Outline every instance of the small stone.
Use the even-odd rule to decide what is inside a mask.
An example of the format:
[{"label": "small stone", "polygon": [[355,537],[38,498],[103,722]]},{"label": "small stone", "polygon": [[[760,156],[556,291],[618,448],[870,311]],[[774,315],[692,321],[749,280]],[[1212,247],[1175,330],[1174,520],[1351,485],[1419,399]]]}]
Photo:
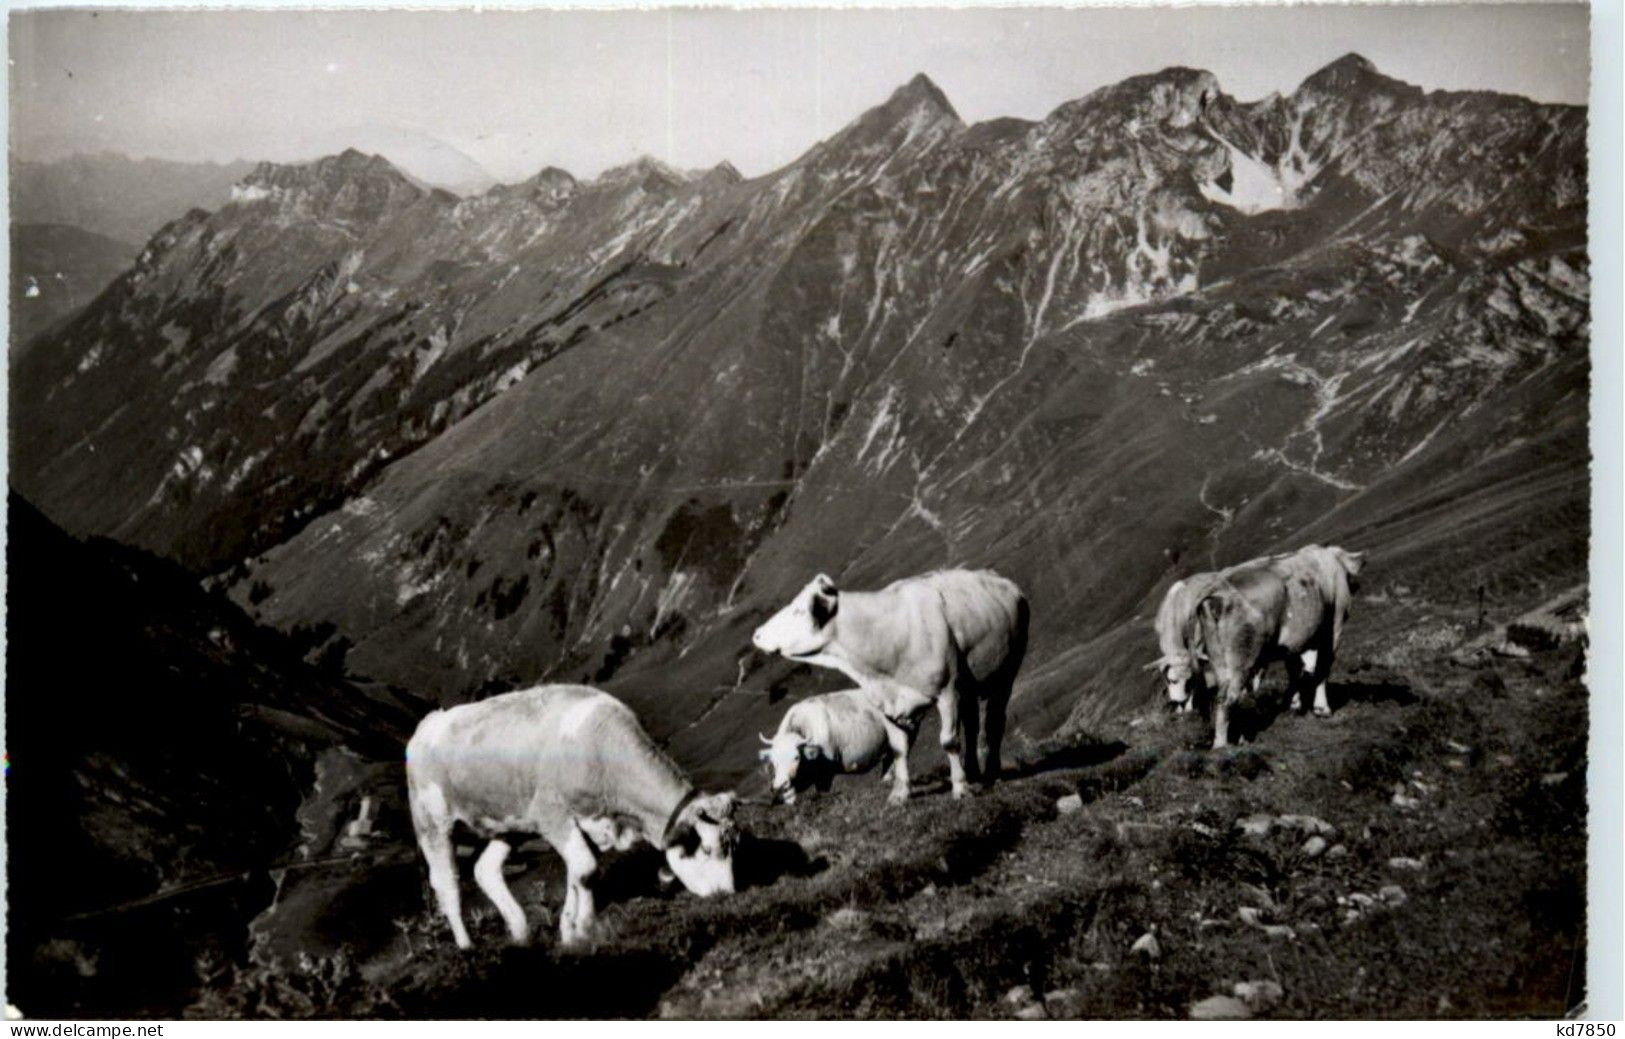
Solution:
[{"label": "small stone", "polygon": [[1274,818],[1267,814],[1257,814],[1238,819],[1236,824],[1243,832],[1244,836],[1251,838],[1262,838],[1268,836],[1275,824]]},{"label": "small stone", "polygon": [[1008,990],[1004,998],[1005,1002],[1013,1006],[1024,1006],[1032,1003],[1036,1000],[1031,985],[1017,985]]},{"label": "small stone", "polygon": [[845,907],[834,912],[828,918],[828,923],[833,927],[839,929],[858,929],[867,926],[869,919],[869,914],[861,910],[851,907]]},{"label": "small stone", "polygon": [[1420,780],[1413,779],[1410,784],[1421,794],[1426,795],[1432,793],[1432,786]]},{"label": "small stone", "polygon": [[1049,1017],[1048,1012],[1042,1004],[1034,1003],[1018,1010],[1015,1015],[1019,1020],[1041,1020]]},{"label": "small stone", "polygon": [[1189,1013],[1190,1018],[1194,1020],[1247,1020],[1253,1015],[1246,1003],[1232,996],[1216,995],[1202,1000],[1191,1007]]},{"label": "small stone", "polygon": [[1379,889],[1378,895],[1387,906],[1394,907],[1403,905],[1409,900],[1403,888],[1397,885],[1388,885]]},{"label": "small stone", "polygon": [[1264,926],[1263,914],[1261,910],[1252,906],[1241,906],[1237,912],[1238,918],[1250,926],[1257,927]]},{"label": "small stone", "polygon": [[1453,758],[1445,761],[1445,767],[1457,771],[1465,770],[1467,766],[1466,762],[1459,758]]},{"label": "small stone", "polygon": [[1568,779],[1569,773],[1565,771],[1543,774],[1540,781],[1543,786],[1555,786],[1560,785]]},{"label": "small stone", "polygon": [[1133,943],[1130,951],[1151,960],[1159,959],[1162,954],[1159,942],[1153,933],[1147,932]]},{"label": "small stone", "polygon": [[1283,827],[1294,829],[1306,834],[1323,836],[1328,838],[1335,837],[1337,833],[1337,828],[1317,817],[1310,815],[1293,814],[1280,816],[1276,822]]},{"label": "small stone", "polygon": [[1499,753],[1493,756],[1496,764],[1504,768],[1511,768],[1516,762],[1514,755],[1503,753]]},{"label": "small stone", "polygon": [[1419,807],[1421,803],[1418,798],[1411,797],[1401,793],[1396,793],[1391,797],[1391,802],[1394,807],[1404,810],[1410,810]]},{"label": "small stone", "polygon": [[1063,815],[1072,814],[1082,809],[1083,805],[1082,797],[1076,793],[1061,797],[1056,803],[1057,810]]},{"label": "small stone", "polygon": [[1233,987],[1233,994],[1254,1009],[1261,1009],[1277,1002],[1284,996],[1284,990],[1276,981],[1267,980],[1238,982]]},{"label": "small stone", "polygon": [[1310,859],[1314,859],[1325,853],[1328,847],[1328,843],[1325,838],[1317,835],[1308,838],[1302,846],[1301,851],[1304,856]]},{"label": "small stone", "polygon": [[1452,753],[1461,755],[1470,754],[1473,749],[1469,746],[1453,740],[1447,740],[1445,743],[1446,748]]},{"label": "small stone", "polygon": [[1295,940],[1296,934],[1295,930],[1290,926],[1286,925],[1267,925],[1261,928],[1263,932],[1267,937],[1274,938],[1279,938],[1289,940]]},{"label": "small stone", "polygon": [[1329,848],[1326,853],[1326,859],[1329,861],[1336,861],[1348,857],[1349,851],[1346,846],[1342,844],[1336,844]]},{"label": "small stone", "polygon": [[1403,856],[1395,856],[1388,859],[1388,865],[1391,869],[1411,871],[1418,871],[1423,869],[1425,864],[1422,860]]},{"label": "small stone", "polygon": [[1054,1007],[1063,1014],[1071,1007],[1080,1002],[1082,998],[1082,990],[1077,988],[1065,988],[1053,990],[1045,994],[1044,1001],[1046,1007]]},{"label": "small stone", "polygon": [[1377,899],[1371,895],[1361,892],[1351,892],[1348,897],[1348,901],[1357,907],[1362,910],[1370,908],[1376,905]]},{"label": "small stone", "polygon": [[1090,964],[1091,969],[1103,973],[1112,971],[1112,965],[1106,961],[1095,961]]}]

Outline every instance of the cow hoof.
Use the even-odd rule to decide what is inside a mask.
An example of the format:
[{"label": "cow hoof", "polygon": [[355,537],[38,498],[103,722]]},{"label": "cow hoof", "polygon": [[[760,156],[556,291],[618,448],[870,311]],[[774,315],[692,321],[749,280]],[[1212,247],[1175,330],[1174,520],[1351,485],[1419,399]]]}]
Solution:
[{"label": "cow hoof", "polygon": [[954,800],[962,800],[973,796],[974,792],[968,785],[960,785],[952,788],[951,795]]},{"label": "cow hoof", "polygon": [[893,805],[903,805],[909,800],[909,796],[907,792],[894,791],[887,796],[887,803]]},{"label": "cow hoof", "polygon": [[1331,716],[1332,712],[1329,707],[1324,707],[1316,706],[1313,710],[1314,716],[1318,718],[1327,718]]}]

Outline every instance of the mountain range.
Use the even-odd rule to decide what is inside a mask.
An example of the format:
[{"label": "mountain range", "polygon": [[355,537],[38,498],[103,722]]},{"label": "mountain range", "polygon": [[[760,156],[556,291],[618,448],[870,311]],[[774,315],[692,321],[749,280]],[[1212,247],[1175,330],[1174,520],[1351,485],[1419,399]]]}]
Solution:
[{"label": "mountain range", "polygon": [[1589,282],[1586,234],[1586,110],[1503,95],[1422,91],[1349,54],[1283,95],[1243,103],[1205,71],[1173,67],[1098,90],[1033,121],[967,123],[924,75],[782,169],[747,181],[730,166],[685,173],[646,158],[584,181],[556,168],[467,198],[419,185],[384,159],[352,150],[307,164],[254,166],[216,208],[175,213],[101,295],[13,363],[12,486],[72,535],[109,537],[174,561],[278,629],[327,630],[345,669],[446,703],[546,679],[594,681],[618,692],[699,775],[739,776],[790,695],[835,683],[751,653],[749,630],[818,571],[860,589],[941,565],[992,566],[1021,584],[1033,605],[1033,642],[1011,711],[1020,740],[1144,706],[1151,612],[1167,583],[1194,570],[1317,539],[1371,552],[1368,589],[1516,601],[1584,573],[1588,531]]}]

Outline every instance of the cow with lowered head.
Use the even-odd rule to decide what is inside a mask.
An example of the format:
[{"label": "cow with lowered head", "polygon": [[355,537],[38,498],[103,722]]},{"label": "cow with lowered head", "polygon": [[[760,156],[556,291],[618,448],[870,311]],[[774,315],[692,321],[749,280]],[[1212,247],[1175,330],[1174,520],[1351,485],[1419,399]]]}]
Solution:
[{"label": "cow with lowered head", "polygon": [[787,804],[794,803],[799,791],[813,786],[825,791],[836,774],[862,773],[880,764],[886,774],[893,757],[885,719],[858,689],[851,689],[810,697],[793,705],[785,714],[774,737],[760,736],[766,747],[758,753],[769,776],[771,797]]},{"label": "cow with lowered head", "polygon": [[628,848],[641,839],[664,851],[672,872],[691,891],[702,896],[734,891],[733,854],[738,841],[732,793],[702,794],[645,733],[632,710],[608,694],[585,686],[547,685],[430,713],[419,725],[407,747],[407,782],[412,821],[438,903],[461,949],[472,945],[461,915],[459,885],[449,833],[459,820],[489,842],[473,869],[477,883],[501,914],[515,943],[525,943],[529,936],[525,915],[504,882],[502,866],[511,849],[505,837],[515,832],[541,834],[564,859],[567,892],[560,918],[561,942],[572,945],[587,937],[595,915],[592,881],[598,864],[595,849]]},{"label": "cow with lowered head", "polygon": [[910,792],[907,753],[926,711],[935,705],[941,722],[941,744],[949,762],[953,797],[966,796],[970,782],[998,777],[1007,703],[1027,645],[1029,605],[1015,584],[991,571],[944,570],[904,579],[873,592],[843,591],[821,573],[752,635],[756,648],[794,660],[839,670],[857,683],[864,696],[883,716],[893,755],[891,803],[906,802]]},{"label": "cow with lowered head", "polygon": [[1326,684],[1349,605],[1352,578],[1363,567],[1363,554],[1316,545],[1226,571],[1196,606],[1196,633],[1208,666],[1216,678],[1214,706],[1214,748],[1228,745],[1228,710],[1250,689],[1256,689],[1263,669],[1277,659],[1286,665],[1295,708],[1300,705],[1305,684],[1316,688],[1315,713],[1329,714]]}]

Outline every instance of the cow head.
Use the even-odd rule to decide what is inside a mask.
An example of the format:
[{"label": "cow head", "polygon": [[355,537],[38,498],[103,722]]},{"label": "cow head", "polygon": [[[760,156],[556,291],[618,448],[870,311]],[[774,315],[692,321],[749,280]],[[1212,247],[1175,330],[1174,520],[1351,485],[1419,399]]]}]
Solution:
[{"label": "cow head", "polygon": [[806,781],[811,766],[823,758],[823,749],[808,742],[805,737],[795,733],[782,731],[770,739],[764,735],[759,737],[766,746],[758,755],[769,778],[771,797],[788,805],[795,803],[798,790],[808,785]]},{"label": "cow head", "polygon": [[839,609],[839,591],[828,576],[820,573],[796,595],[794,599],[755,631],[752,637],[753,644],[763,652],[778,653],[790,659],[804,659],[816,656],[830,643],[834,633],[831,624]]},{"label": "cow head", "polygon": [[1166,684],[1168,699],[1176,705],[1183,705],[1188,701],[1192,693],[1190,686],[1192,678],[1202,681],[1196,665],[1204,657],[1198,649],[1194,653],[1165,656],[1147,665],[1147,669],[1159,672]]},{"label": "cow head", "polygon": [[739,838],[739,831],[734,819],[735,799],[732,793],[698,795],[686,805],[671,825],[671,837],[666,849],[667,862],[672,871],[688,890],[700,896],[734,892],[734,854]]}]

